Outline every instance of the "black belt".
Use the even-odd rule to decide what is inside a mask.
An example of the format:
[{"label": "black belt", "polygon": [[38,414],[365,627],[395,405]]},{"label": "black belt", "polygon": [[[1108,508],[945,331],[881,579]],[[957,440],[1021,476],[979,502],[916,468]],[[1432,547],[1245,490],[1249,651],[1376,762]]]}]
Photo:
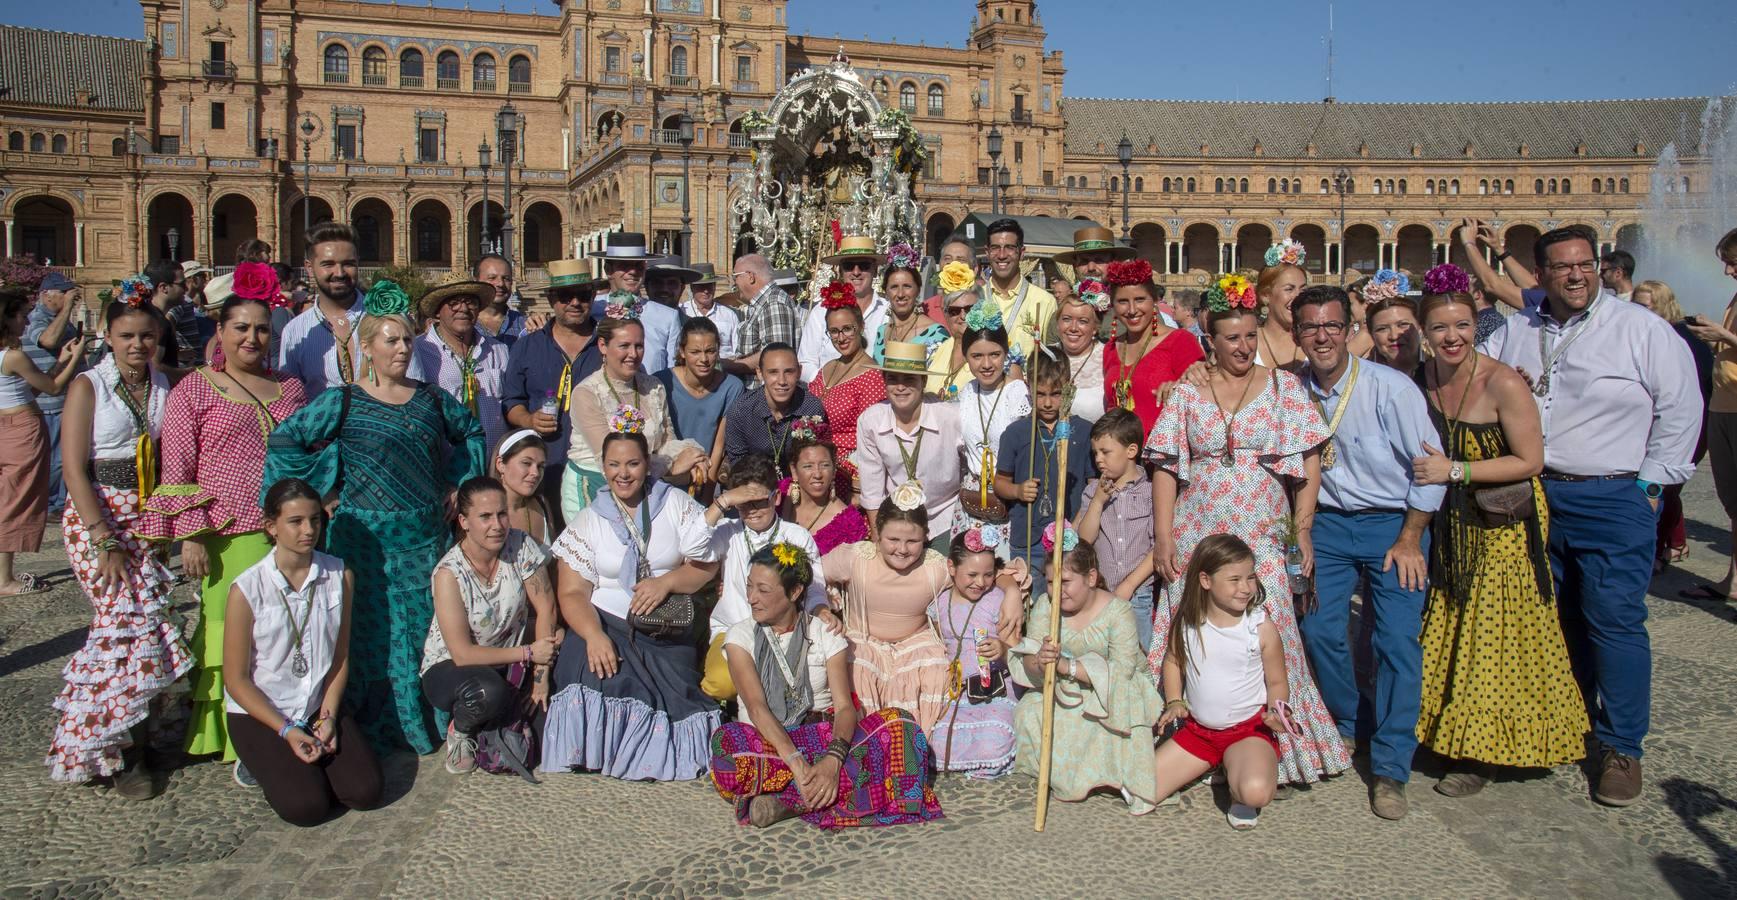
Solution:
[{"label": "black belt", "polygon": [[1355,510],[1345,510],[1321,505],[1318,510],[1339,515],[1353,517],[1377,515],[1404,515],[1407,511],[1402,508],[1375,508]]},{"label": "black belt", "polygon": [[120,490],[136,490],[139,486],[138,472],[136,460],[131,458],[93,459],[90,468],[92,478],[100,484]]},{"label": "black belt", "polygon": [[1638,479],[1638,472],[1621,472],[1604,475],[1581,475],[1558,472],[1546,469],[1540,476],[1543,480],[1572,483],[1634,480]]}]

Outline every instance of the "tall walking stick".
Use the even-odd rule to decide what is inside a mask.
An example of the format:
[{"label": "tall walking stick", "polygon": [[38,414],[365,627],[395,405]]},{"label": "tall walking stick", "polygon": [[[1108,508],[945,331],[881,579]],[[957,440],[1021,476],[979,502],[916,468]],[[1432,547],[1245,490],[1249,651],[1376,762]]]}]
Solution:
[{"label": "tall walking stick", "polygon": [[[1061,617],[1060,586],[1063,563],[1067,483],[1067,458],[1070,433],[1071,401],[1063,405],[1062,415],[1056,426],[1057,448],[1057,467],[1055,535],[1049,591],[1050,604],[1048,630],[1049,639],[1059,646]],[[1056,667],[1053,660],[1045,666],[1043,689],[1043,711],[1037,797],[1034,830],[1043,832],[1047,813],[1052,761]]]}]

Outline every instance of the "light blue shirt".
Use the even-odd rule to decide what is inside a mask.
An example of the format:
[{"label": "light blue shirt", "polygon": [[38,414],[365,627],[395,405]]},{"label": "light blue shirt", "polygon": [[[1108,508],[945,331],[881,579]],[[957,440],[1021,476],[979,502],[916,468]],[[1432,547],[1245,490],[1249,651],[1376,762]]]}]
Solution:
[{"label": "light blue shirt", "polygon": [[[346,383],[339,373],[338,358],[333,332],[326,326],[317,300],[308,309],[296,316],[284,327],[277,354],[278,369],[300,380],[309,399],[316,397],[329,387],[340,386]],[[345,313],[351,330],[350,351],[353,366],[351,381],[356,378],[364,365],[357,327],[365,311],[363,294],[358,290],[351,306]],[[406,377],[413,380],[425,380],[420,361],[413,352]]]},{"label": "light blue shirt", "polygon": [[[1323,392],[1308,368],[1303,380],[1312,400],[1321,404],[1326,422],[1332,422],[1341,401],[1349,404],[1335,431],[1336,465],[1323,471],[1320,506],[1347,512],[1407,508],[1434,513],[1441,505],[1446,490],[1444,485],[1414,485],[1411,460],[1424,455],[1424,442],[1441,449],[1442,440],[1430,419],[1426,399],[1413,382],[1402,373],[1383,365],[1352,358],[1349,367],[1330,391]],[[1357,377],[1347,401],[1345,392],[1355,373]]]}]

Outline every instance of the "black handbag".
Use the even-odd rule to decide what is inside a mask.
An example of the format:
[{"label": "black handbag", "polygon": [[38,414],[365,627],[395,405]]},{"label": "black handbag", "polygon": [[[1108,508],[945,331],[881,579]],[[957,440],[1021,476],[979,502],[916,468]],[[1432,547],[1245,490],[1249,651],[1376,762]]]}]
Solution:
[{"label": "black handbag", "polygon": [[[654,609],[644,614],[630,613],[627,620],[632,632],[658,639],[668,639],[684,637],[690,633],[694,624],[696,612],[695,595],[688,593],[671,593]],[[649,551],[650,533],[643,536],[638,536],[642,542],[642,549],[638,556],[636,572],[637,580],[644,581],[653,577],[647,557]]]}]

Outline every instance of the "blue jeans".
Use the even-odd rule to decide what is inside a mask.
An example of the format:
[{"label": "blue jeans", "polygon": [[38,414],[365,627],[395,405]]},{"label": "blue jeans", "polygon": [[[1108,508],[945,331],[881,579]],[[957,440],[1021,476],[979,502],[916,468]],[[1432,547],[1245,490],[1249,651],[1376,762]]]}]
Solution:
[{"label": "blue jeans", "polygon": [[[1395,512],[1352,515],[1321,507],[1312,526],[1318,608],[1301,618],[1300,628],[1319,689],[1343,736],[1368,740],[1372,773],[1406,783],[1417,743],[1415,732],[1420,709],[1422,653],[1419,638],[1427,591],[1401,588],[1396,570],[1382,572],[1384,557],[1400,534],[1405,514]],[[1373,656],[1376,669],[1374,699],[1363,696],[1358,688],[1348,632],[1351,597],[1361,578],[1367,577],[1364,616],[1373,618]],[[1426,559],[1429,553],[1429,536],[1426,530],[1420,545]]]},{"label": "blue jeans", "polygon": [[66,490],[62,474],[60,447],[60,434],[61,412],[43,413],[44,426],[49,450],[49,488],[47,509],[51,515],[50,526],[55,526],[51,516],[64,508],[66,501]]},{"label": "blue jeans", "polygon": [[1129,602],[1133,609],[1139,642],[1143,652],[1149,652],[1152,645],[1154,604],[1154,589],[1155,581],[1150,580],[1134,592]]},{"label": "blue jeans", "polygon": [[1592,731],[1602,746],[1639,759],[1649,727],[1651,656],[1645,605],[1656,541],[1657,515],[1634,480],[1613,481],[1579,482],[1543,481],[1550,514],[1548,549],[1560,616],[1573,667],[1585,698],[1596,701]]}]

